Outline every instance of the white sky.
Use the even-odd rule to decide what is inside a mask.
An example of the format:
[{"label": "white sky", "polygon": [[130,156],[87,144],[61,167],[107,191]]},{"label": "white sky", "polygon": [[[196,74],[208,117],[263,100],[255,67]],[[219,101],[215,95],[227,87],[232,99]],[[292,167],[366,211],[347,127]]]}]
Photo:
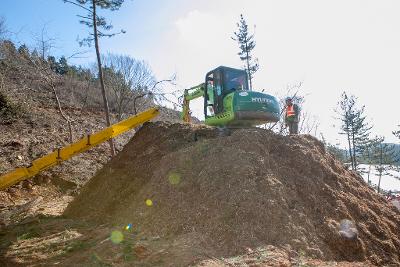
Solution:
[{"label": "white sky", "polygon": [[[178,83],[183,87],[193,86],[203,81],[206,72],[220,65],[240,67],[241,63],[237,57],[238,47],[231,37],[242,12],[252,30],[255,24],[255,37],[257,44],[254,54],[259,60],[261,68],[255,75],[255,90],[265,89],[272,94],[285,92],[286,85],[303,81],[302,93],[307,95],[305,109],[318,117],[321,124],[320,129],[330,142],[335,143],[338,136],[337,121],[333,119],[336,105],[343,90],[358,97],[359,103],[366,105],[366,113],[375,127],[373,133],[387,136],[387,141],[399,142],[391,133],[400,123],[398,108],[400,93],[400,1],[396,0],[369,1],[365,0],[297,0],[291,1],[287,0],[273,1],[205,0],[186,2],[184,8],[173,11],[169,21],[164,21],[162,33],[154,44],[148,45],[144,50],[145,57],[152,65],[159,77],[169,76],[174,71],[178,76]],[[198,116],[202,113],[201,103],[199,102],[192,107]],[[166,10],[174,10],[172,3],[184,3],[176,0],[165,6]]]},{"label": "white sky", "polygon": [[[320,122],[320,130],[331,143],[335,143],[338,138],[338,121],[334,119],[334,109],[343,90],[358,97],[360,104],[366,105],[366,114],[375,127],[374,134],[386,136],[389,142],[400,142],[391,133],[400,123],[399,113],[400,79],[400,0],[200,0],[136,0],[132,1],[126,0],[121,10],[112,13],[111,18],[116,29],[124,28],[128,33],[109,39],[102,39],[101,46],[104,51],[126,54],[149,61],[159,79],[177,73],[179,89],[196,85],[202,82],[206,72],[220,65],[239,67],[243,66],[237,55],[238,47],[231,37],[242,12],[252,30],[255,24],[255,36],[257,44],[253,54],[259,58],[260,69],[255,76],[255,90],[264,90],[275,95],[284,93],[287,85],[303,82],[302,93],[307,95],[304,109],[317,116]],[[77,23],[76,12],[70,6],[50,0],[40,0],[49,4],[58,5],[71,14],[50,18],[52,13],[47,13],[46,17],[54,23],[62,20],[63,25],[70,25],[68,30],[84,28]],[[202,116],[201,100],[192,106],[195,115]],[[75,42],[77,36],[69,33],[69,36],[62,36],[65,42]],[[39,20],[26,17],[36,12],[31,10],[25,17],[31,21]],[[5,17],[11,22],[11,15]],[[57,28],[60,34],[65,33]]]}]

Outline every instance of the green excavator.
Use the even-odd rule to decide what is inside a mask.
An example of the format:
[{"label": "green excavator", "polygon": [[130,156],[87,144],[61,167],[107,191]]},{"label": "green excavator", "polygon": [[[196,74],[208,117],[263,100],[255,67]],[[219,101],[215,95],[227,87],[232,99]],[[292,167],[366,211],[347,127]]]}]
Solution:
[{"label": "green excavator", "polygon": [[206,73],[205,82],[189,89],[185,89],[183,99],[183,104],[182,119],[186,122],[190,122],[190,101],[204,96],[204,108],[205,124],[213,126],[254,126],[271,122],[275,122],[279,121],[280,115],[279,103],[275,97],[264,93],[249,90],[248,85],[248,79],[246,71],[223,66]]}]

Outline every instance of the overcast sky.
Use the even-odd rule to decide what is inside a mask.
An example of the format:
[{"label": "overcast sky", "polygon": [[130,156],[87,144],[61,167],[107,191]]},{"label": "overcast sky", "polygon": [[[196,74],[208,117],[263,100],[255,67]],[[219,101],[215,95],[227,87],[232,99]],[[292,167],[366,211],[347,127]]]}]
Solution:
[{"label": "overcast sky", "polygon": [[[159,79],[165,78],[176,72],[178,79],[178,89],[196,85],[203,81],[206,72],[220,65],[242,67],[237,55],[238,45],[230,39],[242,12],[253,32],[257,43],[254,54],[259,59],[260,69],[255,76],[255,90],[264,90],[275,95],[283,94],[288,85],[303,82],[301,93],[306,95],[306,102],[303,108],[318,118],[320,131],[334,144],[338,138],[338,122],[333,111],[343,90],[358,97],[359,103],[366,106],[366,113],[374,128],[374,134],[386,136],[388,141],[399,142],[391,133],[400,123],[399,115],[400,79],[400,0],[252,0],[204,0],[200,1],[176,0],[127,0],[122,9],[110,15],[116,29],[124,28],[128,33],[100,42],[104,51],[126,54],[148,61]],[[32,37],[46,23],[50,35],[58,38],[55,53],[69,55],[80,49],[76,42],[77,36],[84,37],[86,31],[75,16],[80,10],[70,5],[63,4],[61,0],[2,0],[0,15],[5,17],[15,39],[33,46]],[[82,59],[75,59],[74,63],[83,64],[93,61],[93,53]],[[198,100],[193,107],[196,115],[201,116],[201,104]]]}]

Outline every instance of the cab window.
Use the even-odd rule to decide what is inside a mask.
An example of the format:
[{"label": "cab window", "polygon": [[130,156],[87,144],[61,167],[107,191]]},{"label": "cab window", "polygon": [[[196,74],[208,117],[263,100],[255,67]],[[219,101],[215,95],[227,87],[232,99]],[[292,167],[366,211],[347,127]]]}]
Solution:
[{"label": "cab window", "polygon": [[225,70],[224,77],[224,88],[228,91],[237,91],[248,90],[247,85],[247,81],[246,74],[244,71],[234,70]]}]

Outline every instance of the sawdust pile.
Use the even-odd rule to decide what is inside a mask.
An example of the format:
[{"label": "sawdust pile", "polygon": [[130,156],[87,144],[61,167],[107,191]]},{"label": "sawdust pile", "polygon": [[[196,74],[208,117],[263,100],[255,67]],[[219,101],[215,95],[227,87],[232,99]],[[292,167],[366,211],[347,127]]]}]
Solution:
[{"label": "sawdust pile", "polygon": [[201,126],[161,123],[148,123],[140,130],[117,156],[86,184],[81,193],[70,205],[65,212],[68,217],[82,218],[119,225],[131,223],[135,229],[143,233],[173,240],[180,236],[193,234],[199,240],[192,240],[197,246],[189,249],[195,250],[199,245],[218,256],[234,255],[248,248],[270,245],[283,247],[304,253],[312,257],[329,260],[369,261],[377,265],[387,264],[400,265],[400,213],[366,185],[360,176],[346,169],[327,152],[319,141],[310,136],[280,136],[263,129],[240,129],[227,131]]}]

